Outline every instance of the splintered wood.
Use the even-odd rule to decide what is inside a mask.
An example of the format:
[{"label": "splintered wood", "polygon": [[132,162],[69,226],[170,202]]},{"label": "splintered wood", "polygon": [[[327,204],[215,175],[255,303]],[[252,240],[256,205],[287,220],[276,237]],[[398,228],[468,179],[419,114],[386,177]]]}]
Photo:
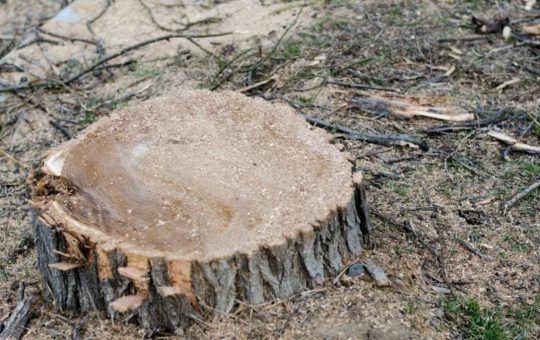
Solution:
[{"label": "splintered wood", "polygon": [[132,313],[142,326],[155,330],[173,330],[183,326],[196,314],[203,318],[217,312],[230,312],[239,301],[255,305],[277,298],[285,298],[322,283],[335,275],[372,240],[365,195],[359,174],[353,174],[349,156],[330,143],[330,135],[320,129],[311,127],[291,107],[272,105],[261,99],[252,99],[238,93],[185,90],[123,109],[89,127],[81,136],[51,151],[43,162],[42,175],[33,185],[32,205],[38,215],[34,227],[39,266],[49,299],[63,309],[79,311],[102,310],[112,317],[120,313]]},{"label": "splintered wood", "polygon": [[459,122],[473,120],[475,116],[456,107],[448,105],[446,98],[442,97],[409,97],[382,95],[372,95],[365,97],[354,97],[351,101],[352,106],[370,114],[376,115],[387,116],[405,119],[409,119],[417,117],[422,117],[440,120]]}]

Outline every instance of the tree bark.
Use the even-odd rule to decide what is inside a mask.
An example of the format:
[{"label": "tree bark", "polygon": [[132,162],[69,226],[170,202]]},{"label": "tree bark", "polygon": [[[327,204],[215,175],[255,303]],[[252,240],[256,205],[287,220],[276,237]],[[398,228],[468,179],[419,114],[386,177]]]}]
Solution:
[{"label": "tree bark", "polygon": [[207,317],[218,311],[226,313],[234,309],[239,301],[254,305],[277,299],[287,298],[299,292],[316,287],[339,272],[347,262],[361,253],[362,249],[371,245],[372,232],[368,217],[366,197],[363,184],[355,183],[356,188],[347,208],[334,210],[326,220],[316,225],[311,233],[303,233],[279,246],[261,248],[257,253],[250,255],[242,254],[207,262],[189,262],[191,276],[189,284],[193,291],[186,293],[173,286],[170,275],[173,264],[163,257],[150,257],[143,260],[148,262],[148,271],[138,276],[127,273],[130,254],[126,254],[118,249],[99,249],[99,245],[93,249],[88,245],[79,245],[87,248],[87,263],[80,266],[58,266],[50,265],[62,263],[63,255],[69,253],[69,243],[66,238],[71,236],[63,228],[47,223],[36,210],[33,226],[35,236],[39,269],[42,274],[45,299],[63,310],[85,311],[98,310],[104,311],[111,318],[122,316],[129,320],[135,320],[146,329],[168,331],[185,327],[195,313]]}]

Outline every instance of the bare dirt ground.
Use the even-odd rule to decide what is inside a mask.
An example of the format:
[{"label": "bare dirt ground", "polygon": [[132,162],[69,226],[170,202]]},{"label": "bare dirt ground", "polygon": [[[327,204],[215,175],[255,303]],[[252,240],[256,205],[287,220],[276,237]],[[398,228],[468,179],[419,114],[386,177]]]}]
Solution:
[{"label": "bare dirt ground", "polygon": [[[301,112],[363,132],[412,135],[428,142],[429,151],[403,146],[385,146],[348,140],[336,132],[336,141],[356,156],[355,166],[367,180],[377,247],[364,253],[359,260],[371,259],[384,269],[392,281],[392,287],[378,288],[369,278],[343,275],[341,279],[295,297],[261,306],[239,305],[235,313],[197,322],[179,334],[146,334],[133,324],[108,320],[97,314],[76,316],[45,306],[39,299],[34,305],[25,339],[71,338],[76,333],[85,338],[139,338],[150,335],[167,338],[207,338],[444,339],[461,338],[484,339],[540,339],[540,191],[533,191],[503,215],[500,205],[540,178],[540,156],[517,152],[503,156],[504,145],[487,135],[489,129],[498,129],[531,145],[540,145],[540,49],[534,37],[520,38],[520,25],[540,23],[540,6],[526,12],[524,1],[364,1],[336,0],[280,3],[288,12],[272,23],[277,28],[260,32],[256,38],[201,47],[185,42],[165,57],[147,57],[143,49],[109,62],[110,67],[90,73],[66,87],[38,87],[0,94],[0,322],[6,318],[17,302],[17,284],[24,280],[29,294],[40,295],[25,182],[29,169],[37,169],[46,149],[76,135],[78,131],[115,108],[176,89],[181,86],[240,90],[248,95],[291,104]],[[405,96],[443,96],[459,108],[475,114],[477,125],[438,133],[425,132],[447,123],[425,118],[402,120],[358,109],[354,101],[382,92]],[[28,32],[56,13],[64,2],[14,1],[0,1],[0,55],[16,47]],[[505,40],[500,30],[492,34],[474,35],[473,15],[490,20],[508,16],[514,37]],[[59,72],[50,74],[51,79],[72,71],[67,63],[56,66]],[[225,6],[228,1],[204,1],[205,7]],[[500,118],[480,127],[482,121],[494,115]],[[1,76],[14,70],[0,67]],[[335,82],[360,85],[355,87],[339,85]]]}]

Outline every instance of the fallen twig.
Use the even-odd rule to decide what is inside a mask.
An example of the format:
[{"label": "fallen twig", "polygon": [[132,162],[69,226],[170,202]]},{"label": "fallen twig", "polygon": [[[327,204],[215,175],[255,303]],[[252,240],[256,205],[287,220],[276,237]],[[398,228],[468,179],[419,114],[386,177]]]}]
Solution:
[{"label": "fallen twig", "polygon": [[453,132],[458,131],[471,130],[487,126],[501,122],[507,119],[509,111],[508,109],[502,109],[491,116],[487,118],[472,122],[463,123],[459,124],[445,125],[436,126],[425,130],[421,130],[421,132],[429,134],[439,134],[445,132]]},{"label": "fallen twig", "polygon": [[0,148],[0,156],[4,156],[5,157],[12,162],[19,166],[23,168],[26,168],[26,166],[18,160],[12,156],[6,151]]},{"label": "fallen twig", "polygon": [[42,28],[37,28],[38,32],[44,34],[60,39],[69,41],[70,42],[81,42],[87,44],[93,45],[97,45],[97,42],[88,39],[73,37],[66,36],[51,32],[47,31]]},{"label": "fallen twig", "polygon": [[438,39],[439,44],[440,43],[452,42],[467,41],[471,41],[484,40],[489,38],[489,36],[483,35],[471,35],[473,36],[453,37],[442,38]]},{"label": "fallen twig", "polygon": [[503,214],[506,214],[510,208],[516,204],[516,203],[527,195],[531,192],[539,188],[540,188],[540,181],[537,181],[526,188],[504,204],[502,208],[503,212]]},{"label": "fallen twig", "polygon": [[540,147],[536,146],[532,146],[527,144],[518,142],[514,137],[509,136],[504,133],[492,130],[488,132],[488,135],[510,146],[507,148],[511,150],[521,151],[533,154],[540,154]]},{"label": "fallen twig", "polygon": [[343,133],[345,138],[351,140],[355,140],[382,145],[391,146],[408,146],[419,147],[425,151],[429,151],[429,146],[425,140],[406,135],[394,135],[372,134],[359,132],[337,124],[333,124],[314,117],[304,113],[302,113],[307,122],[315,126]]},{"label": "fallen twig", "polygon": [[26,324],[28,321],[31,307],[33,301],[33,297],[31,296],[26,297],[24,292],[25,288],[24,282],[19,283],[19,301],[12,313],[10,317],[6,323],[4,328],[0,334],[0,339],[5,340],[13,340],[20,339],[24,332]]},{"label": "fallen twig", "polygon": [[462,239],[459,239],[459,243],[466,249],[472,253],[483,259],[484,257],[485,259],[485,255],[484,255],[479,251],[475,248],[469,243]]},{"label": "fallen twig", "polygon": [[104,15],[109,8],[111,6],[112,2],[111,0],[106,0],[106,6],[94,17],[87,21],[86,25],[88,30],[92,35],[93,36],[95,36],[95,33],[92,28],[92,25]]},{"label": "fallen twig", "polygon": [[51,125],[58,130],[68,139],[72,139],[72,136],[70,132],[63,126],[59,123],[53,120],[51,120],[49,121],[50,125]]},{"label": "fallen twig", "polygon": [[326,83],[328,84],[332,84],[347,87],[359,89],[370,89],[383,91],[396,92],[400,92],[400,90],[398,89],[373,85],[356,83],[352,83],[344,82],[336,80],[327,80]]}]

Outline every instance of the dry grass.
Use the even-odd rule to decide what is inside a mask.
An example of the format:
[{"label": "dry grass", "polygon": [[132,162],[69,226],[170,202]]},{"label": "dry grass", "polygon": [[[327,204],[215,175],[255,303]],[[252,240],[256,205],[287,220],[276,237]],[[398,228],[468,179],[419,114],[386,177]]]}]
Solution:
[{"label": "dry grass", "polygon": [[[370,282],[349,278],[288,300],[258,307],[240,305],[233,315],[217,315],[215,319],[193,324],[183,332],[189,338],[372,338],[381,339],[470,337],[481,339],[540,338],[540,192],[532,193],[504,216],[499,205],[540,177],[539,156],[512,153],[507,161],[501,155],[503,146],[487,136],[483,129],[426,136],[421,130],[441,124],[429,119],[400,120],[374,116],[347,106],[350,98],[377,92],[324,84],[330,79],[394,88],[404,95],[446,95],[481,119],[507,107],[511,117],[496,127],[533,145],[540,145],[540,114],[538,98],[540,80],[527,66],[540,68],[539,49],[505,41],[499,33],[474,41],[458,40],[472,33],[470,18],[473,13],[487,18],[503,13],[516,20],[534,15],[524,11],[522,1],[331,1],[309,3],[309,12],[317,14],[309,26],[294,29],[274,48],[238,50],[233,46],[222,47],[213,56],[181,55],[166,61],[141,62],[133,69],[115,70],[113,78],[85,78],[92,88],[66,93],[31,92],[26,99],[12,98],[1,103],[3,113],[0,146],[28,167],[35,167],[46,148],[65,138],[47,123],[54,116],[74,135],[93,120],[130,100],[141,100],[180,85],[240,89],[252,86],[246,94],[291,103],[305,112],[364,132],[404,133],[426,138],[432,148],[427,152],[406,148],[393,148],[340,140],[356,157],[356,169],[363,171],[367,180],[372,208],[380,214],[371,216],[376,227],[376,248],[363,254],[384,268],[393,282],[392,288],[380,289]],[[15,305],[17,281],[37,282],[29,212],[23,183],[26,170],[3,157],[0,166],[0,244],[0,319]],[[38,302],[26,338],[69,338],[76,317],[68,319]],[[144,334],[134,326],[110,321],[93,314],[82,317],[81,331],[86,338],[139,338]],[[495,87],[515,77],[522,81],[499,92]],[[452,294],[440,295],[436,287],[450,288]],[[448,77],[438,77],[452,67],[456,70]],[[442,38],[458,38],[455,42],[438,42]],[[414,233],[405,230],[403,225],[412,226]],[[37,294],[38,284],[28,288]],[[41,104],[34,108],[29,99]],[[148,90],[137,92],[152,83]]]}]

